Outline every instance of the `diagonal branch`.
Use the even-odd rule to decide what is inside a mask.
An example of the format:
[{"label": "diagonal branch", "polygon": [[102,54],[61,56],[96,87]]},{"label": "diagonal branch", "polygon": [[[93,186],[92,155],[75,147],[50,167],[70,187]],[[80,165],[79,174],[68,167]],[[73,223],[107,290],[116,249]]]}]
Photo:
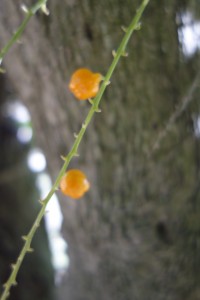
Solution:
[{"label": "diagonal branch", "polygon": [[26,27],[32,16],[35,15],[38,10],[42,9],[44,13],[48,14],[47,7],[46,9],[46,4],[47,0],[38,0],[36,4],[34,5],[29,9],[24,6],[22,6],[22,9],[25,11],[26,15],[23,21],[6,45],[3,48],[0,52],[0,65],[1,65],[5,55],[7,54],[10,49],[13,45],[15,43],[18,41]]}]

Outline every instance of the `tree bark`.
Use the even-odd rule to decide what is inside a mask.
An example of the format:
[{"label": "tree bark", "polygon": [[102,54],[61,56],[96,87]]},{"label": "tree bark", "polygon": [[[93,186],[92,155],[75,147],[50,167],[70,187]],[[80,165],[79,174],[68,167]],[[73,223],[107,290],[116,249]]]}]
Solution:
[{"label": "tree bark", "polygon": [[[64,216],[63,232],[69,244],[70,265],[61,289],[61,299],[80,300],[140,299],[175,300],[184,299],[197,300],[200,296],[199,281],[200,277],[199,266],[200,261],[199,250],[199,141],[194,134],[192,117],[199,114],[198,95],[198,80],[195,67],[198,58],[190,65],[183,57],[178,39],[177,15],[189,6],[190,1],[163,1],[151,1],[142,20],[142,29],[135,33],[128,46],[129,57],[122,59],[102,100],[102,113],[95,117],[86,134],[79,150],[81,156],[71,162],[70,167],[84,169],[91,183],[91,191],[80,201],[74,201],[65,198],[58,192]],[[60,156],[67,154],[73,142],[73,133],[78,131],[90,106],[87,102],[77,102],[68,90],[68,84],[71,73],[77,68],[86,67],[105,74],[112,60],[111,52],[118,46],[123,34],[119,26],[128,25],[140,1],[97,1],[93,0],[79,1],[72,0],[58,1],[51,0],[48,4],[51,13],[49,17],[39,14],[32,19],[19,44],[15,45],[6,57],[4,65],[16,91],[27,106],[31,113],[37,141],[44,151],[47,157],[49,171],[54,179],[62,163]],[[0,6],[0,33],[2,46],[23,18],[20,9],[20,1],[10,1],[2,0]]]}]

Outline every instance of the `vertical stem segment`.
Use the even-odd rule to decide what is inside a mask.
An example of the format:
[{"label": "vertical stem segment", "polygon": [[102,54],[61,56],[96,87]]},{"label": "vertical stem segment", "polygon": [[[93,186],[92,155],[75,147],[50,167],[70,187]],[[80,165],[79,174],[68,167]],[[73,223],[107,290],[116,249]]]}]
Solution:
[{"label": "vertical stem segment", "polygon": [[[128,42],[134,30],[138,29],[139,21],[145,8],[150,0],[143,0],[134,17],[131,23],[127,29],[118,49],[115,54],[112,62],[104,79],[102,83],[99,91],[96,97],[91,101],[92,105],[79,132],[69,153],[64,159],[64,163],[58,175],[56,180],[48,194],[44,200],[40,201],[42,206],[41,210],[40,210],[32,227],[27,235],[23,237],[25,243],[23,247],[15,264],[12,265],[12,271],[7,281],[4,285],[5,288],[0,300],[6,300],[9,295],[11,286],[16,285],[16,277],[25,256],[27,252],[31,252],[31,243],[35,233],[45,213],[45,209],[50,199],[57,189],[62,178],[71,160],[75,156],[77,156],[77,152],[81,141],[88,126],[91,121],[94,114],[99,111],[99,105],[100,101],[114,71],[121,56],[125,55],[125,50]],[[42,3],[43,1],[39,1]]]}]

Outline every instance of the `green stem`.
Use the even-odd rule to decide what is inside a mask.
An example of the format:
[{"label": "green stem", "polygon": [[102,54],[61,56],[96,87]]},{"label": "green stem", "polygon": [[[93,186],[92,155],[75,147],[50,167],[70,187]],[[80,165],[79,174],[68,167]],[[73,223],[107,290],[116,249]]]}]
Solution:
[{"label": "green stem", "polygon": [[26,15],[23,21],[11,38],[1,51],[0,54],[0,64],[1,64],[4,58],[4,57],[8,52],[15,42],[20,38],[28,23],[32,16],[40,9],[44,6],[46,5],[47,0],[39,0],[38,2],[29,9],[27,10]]},{"label": "green stem", "polygon": [[16,262],[12,267],[12,271],[7,281],[4,285],[5,289],[0,299],[0,300],[4,300],[8,297],[10,290],[11,286],[16,285],[16,277],[23,260],[27,252],[31,252],[31,243],[35,233],[45,213],[45,209],[50,199],[57,189],[62,178],[70,162],[73,157],[78,155],[78,150],[80,143],[89,124],[95,112],[99,112],[99,104],[105,90],[115,69],[120,57],[124,55],[126,46],[134,30],[138,30],[139,21],[145,8],[150,0],[143,0],[143,1],[131,23],[127,29],[124,37],[118,49],[114,55],[114,58],[102,83],[99,91],[96,97],[91,101],[92,105],[79,132],[69,153],[64,159],[64,163],[58,175],[56,180],[46,198],[40,201],[42,207],[38,214],[34,223],[27,236],[24,236],[25,243]]}]

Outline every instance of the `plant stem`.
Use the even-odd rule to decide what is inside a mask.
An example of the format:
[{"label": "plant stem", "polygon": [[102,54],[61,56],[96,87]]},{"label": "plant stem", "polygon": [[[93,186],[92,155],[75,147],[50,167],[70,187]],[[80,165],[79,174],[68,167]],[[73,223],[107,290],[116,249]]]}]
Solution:
[{"label": "plant stem", "polygon": [[39,0],[38,2],[29,9],[27,9],[26,15],[23,21],[6,45],[3,48],[0,53],[0,66],[2,62],[4,58],[4,57],[8,52],[15,42],[19,39],[26,27],[29,21],[34,14],[40,9],[46,5],[47,0]]},{"label": "plant stem", "polygon": [[25,243],[22,249],[16,262],[12,267],[12,271],[7,281],[4,285],[5,289],[0,299],[1,300],[5,300],[9,295],[10,290],[11,286],[16,285],[16,277],[23,260],[27,252],[31,252],[31,243],[35,233],[45,213],[45,209],[50,199],[57,189],[62,178],[70,162],[73,157],[78,155],[78,150],[80,143],[89,124],[95,112],[99,112],[99,104],[105,90],[107,86],[110,82],[110,79],[114,71],[121,56],[123,56],[125,53],[126,46],[134,30],[137,30],[139,25],[139,21],[145,8],[150,0],[143,0],[143,1],[131,23],[127,29],[118,49],[114,54],[114,58],[102,83],[99,91],[96,97],[91,102],[92,105],[79,132],[69,153],[64,159],[64,163],[58,175],[56,180],[48,194],[41,202],[42,207],[37,216],[35,221],[27,235],[23,237]]}]

